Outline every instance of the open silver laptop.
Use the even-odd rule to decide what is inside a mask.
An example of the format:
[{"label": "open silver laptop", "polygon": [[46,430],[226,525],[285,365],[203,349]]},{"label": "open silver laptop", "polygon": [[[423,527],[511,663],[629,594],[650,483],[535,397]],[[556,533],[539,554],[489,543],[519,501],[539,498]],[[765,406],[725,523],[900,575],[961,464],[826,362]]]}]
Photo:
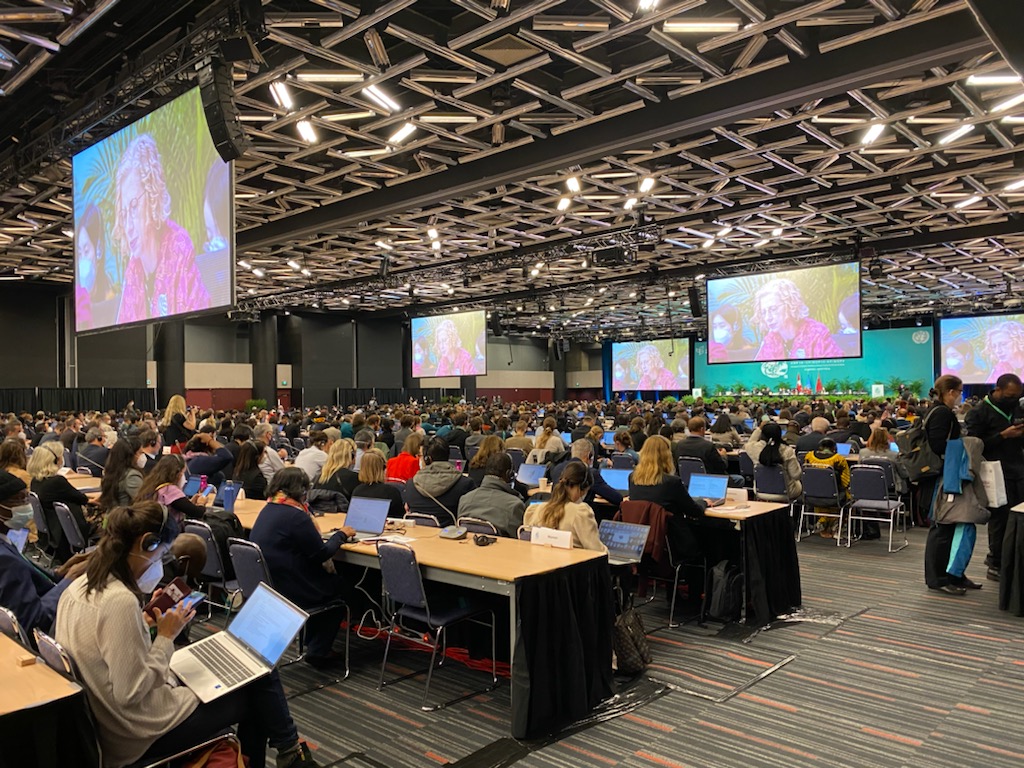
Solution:
[{"label": "open silver laptop", "polygon": [[718,506],[724,504],[727,497],[728,477],[724,475],[712,475],[695,473],[690,476],[688,487],[689,495],[693,498],[703,498],[709,500],[712,506]]},{"label": "open silver laptop", "polygon": [[353,540],[358,541],[379,537],[384,531],[391,503],[390,499],[382,499],[352,496],[345,520],[345,526],[354,528],[356,532]]},{"label": "open silver laptop", "polygon": [[212,701],[272,671],[307,619],[308,614],[262,582],[226,629],[174,652],[171,659],[170,667],[177,677],[205,703]]},{"label": "open silver laptop", "polygon": [[547,467],[545,464],[530,464],[524,463],[519,466],[516,478],[519,482],[531,487],[538,487],[540,479],[543,478]]},{"label": "open silver laptop", "polygon": [[599,536],[601,541],[608,549],[609,565],[626,565],[639,563],[642,557],[651,526],[627,523],[619,521],[603,520],[599,526]]}]

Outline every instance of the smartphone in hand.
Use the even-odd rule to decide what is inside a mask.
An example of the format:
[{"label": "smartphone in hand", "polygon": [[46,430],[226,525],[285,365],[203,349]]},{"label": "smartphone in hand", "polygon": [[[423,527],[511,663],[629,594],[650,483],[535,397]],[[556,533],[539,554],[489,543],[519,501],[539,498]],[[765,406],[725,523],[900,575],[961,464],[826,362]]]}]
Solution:
[{"label": "smartphone in hand", "polygon": [[156,620],[155,608],[162,612],[166,612],[183,599],[190,595],[192,590],[181,577],[177,577],[164,587],[160,595],[150,601],[144,608],[144,612]]}]

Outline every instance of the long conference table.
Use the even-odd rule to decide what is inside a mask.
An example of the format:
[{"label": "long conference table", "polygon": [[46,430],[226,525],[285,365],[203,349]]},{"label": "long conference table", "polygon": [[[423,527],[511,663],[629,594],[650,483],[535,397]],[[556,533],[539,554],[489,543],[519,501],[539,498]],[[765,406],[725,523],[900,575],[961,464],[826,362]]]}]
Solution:
[{"label": "long conference table", "polygon": [[[603,700],[612,695],[612,632],[615,617],[607,555],[584,549],[559,549],[501,537],[488,547],[476,546],[471,537],[461,540],[440,539],[436,528],[417,526],[405,528],[425,579],[506,597],[510,625],[511,733],[514,738],[529,739],[548,735],[587,716]],[[345,544],[334,559],[353,566],[380,569],[374,543]],[[246,529],[251,529],[266,502],[240,499],[233,510]],[[330,514],[314,518],[323,533],[344,525],[344,514]]]}]

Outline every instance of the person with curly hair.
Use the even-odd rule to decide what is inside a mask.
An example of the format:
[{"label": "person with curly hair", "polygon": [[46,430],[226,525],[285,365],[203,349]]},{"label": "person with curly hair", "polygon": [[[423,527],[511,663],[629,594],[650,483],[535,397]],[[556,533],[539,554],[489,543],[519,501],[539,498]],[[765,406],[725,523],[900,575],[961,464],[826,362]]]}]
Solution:
[{"label": "person with curly hair", "polygon": [[755,296],[755,320],[765,333],[755,358],[759,361],[840,357],[842,353],[826,325],[809,317],[810,312],[797,285],[790,279],[778,278],[768,282],[760,288]]},{"label": "person with curly hair", "polygon": [[163,167],[156,141],[148,134],[141,134],[131,141],[121,157],[116,173],[116,188],[114,237],[122,254],[128,258],[117,322],[121,324],[204,309],[210,307],[210,297],[195,261],[195,250],[188,232],[170,218],[171,198],[165,183]]},{"label": "person with curly hair", "polygon": [[471,354],[462,345],[462,341],[453,320],[445,319],[439,323],[434,332],[435,347],[438,359],[435,375],[440,376],[472,375],[477,372]]},{"label": "person with curly hair", "polygon": [[1024,369],[1024,324],[1013,321],[1004,321],[987,330],[985,337],[985,347],[988,357],[993,361],[984,381],[988,383],[994,383],[1002,374],[1009,373],[1020,374]]},{"label": "person with curly hair", "polygon": [[673,390],[677,388],[676,378],[672,371],[666,367],[659,350],[652,344],[643,344],[636,354],[636,367],[639,377],[637,384],[637,390]]}]

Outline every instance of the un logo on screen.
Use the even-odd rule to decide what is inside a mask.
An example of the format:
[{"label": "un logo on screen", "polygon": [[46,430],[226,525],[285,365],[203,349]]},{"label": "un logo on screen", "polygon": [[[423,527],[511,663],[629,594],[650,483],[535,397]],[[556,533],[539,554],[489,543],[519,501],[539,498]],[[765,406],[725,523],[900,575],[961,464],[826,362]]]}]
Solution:
[{"label": "un logo on screen", "polygon": [[912,336],[912,341],[916,344],[922,345],[928,343],[930,339],[930,333],[925,330],[919,330],[914,332]]},{"label": "un logo on screen", "polygon": [[761,365],[761,374],[772,379],[777,379],[786,377],[788,373],[788,363],[784,362],[768,362]]}]

